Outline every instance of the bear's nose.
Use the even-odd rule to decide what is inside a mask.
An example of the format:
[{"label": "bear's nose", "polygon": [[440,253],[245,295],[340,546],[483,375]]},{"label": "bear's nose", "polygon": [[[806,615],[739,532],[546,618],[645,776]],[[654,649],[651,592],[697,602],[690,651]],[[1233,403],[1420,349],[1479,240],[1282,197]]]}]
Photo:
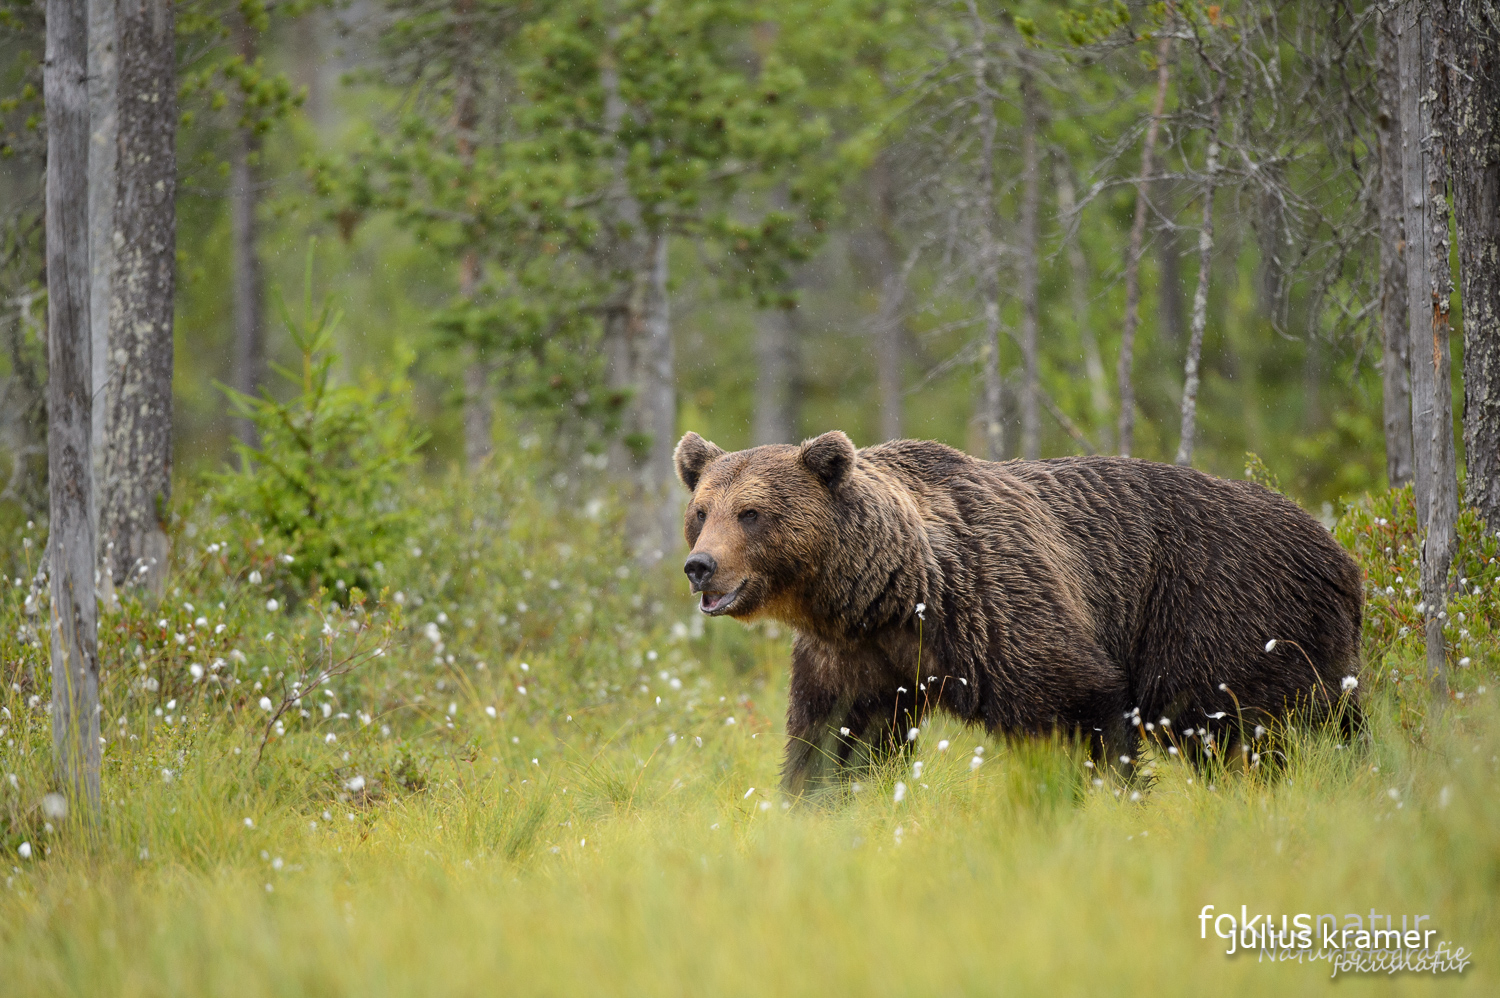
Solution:
[{"label": "bear's nose", "polygon": [[717,568],[717,563],[713,556],[700,552],[689,556],[684,566],[684,570],[690,581],[695,591],[699,591],[712,578]]}]

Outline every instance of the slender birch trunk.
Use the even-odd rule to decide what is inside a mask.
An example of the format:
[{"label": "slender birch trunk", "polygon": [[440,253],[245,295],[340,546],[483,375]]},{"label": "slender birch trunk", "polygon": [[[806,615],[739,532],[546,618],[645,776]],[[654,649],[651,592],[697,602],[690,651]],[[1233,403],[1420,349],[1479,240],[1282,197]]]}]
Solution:
[{"label": "slender birch trunk", "polygon": [[1461,278],[1464,348],[1463,369],[1464,398],[1463,425],[1467,471],[1465,501],[1479,511],[1489,529],[1500,532],[1500,4],[1493,0],[1445,0],[1452,56],[1450,69],[1452,182]]},{"label": "slender birch trunk", "polygon": [[643,301],[643,330],[640,392],[644,421],[649,437],[649,449],[641,470],[642,489],[648,504],[648,512],[654,520],[656,547],[647,552],[650,560],[657,560],[677,545],[680,534],[679,505],[675,500],[676,481],[673,454],[677,440],[674,351],[671,335],[668,288],[668,235],[662,231],[651,235],[650,270]]},{"label": "slender birch trunk", "polygon": [[[93,411],[91,429],[91,445],[96,489],[103,487],[105,447],[105,389],[109,375],[110,304],[113,250],[117,132],[116,82],[117,76],[117,42],[115,0],[88,0],[88,76],[91,129],[88,168],[90,279],[90,309]],[[91,499],[91,516],[96,528],[96,541],[103,543],[103,534],[98,528],[98,513],[101,497],[96,494]]]},{"label": "slender birch trunk", "polygon": [[177,81],[174,7],[171,0],[119,0],[118,15],[120,45],[117,192],[114,222],[118,236],[110,309],[117,322],[110,341],[114,362],[107,398],[107,456],[102,518],[109,575],[115,583],[141,584],[157,597],[163,593],[168,565],[167,515],[171,497],[173,328],[175,282]]},{"label": "slender birch trunk", "polygon": [[[1070,294],[1071,306],[1082,349],[1086,376],[1089,383],[1093,425],[1099,437],[1099,450],[1107,452],[1112,449],[1109,437],[1111,404],[1107,379],[1098,341],[1088,316],[1088,270],[1075,223],[1065,229],[1065,251],[1070,273]],[[1076,211],[1076,193],[1071,169],[1064,156],[1058,155],[1055,172],[1060,214],[1070,220]]]},{"label": "slender birch trunk", "polygon": [[977,50],[972,71],[979,112],[980,147],[977,183],[977,208],[980,240],[979,287],[984,317],[984,330],[981,345],[981,360],[984,393],[980,413],[987,459],[994,461],[1004,460],[1003,384],[1000,360],[1001,329],[999,307],[999,242],[995,229],[994,155],[998,124],[993,93],[988,80],[988,61],[985,57],[977,14],[975,20]]},{"label": "slender birch trunk", "polygon": [[1399,8],[1398,40],[1403,154],[1403,192],[1406,205],[1407,269],[1412,374],[1413,430],[1418,499],[1417,518],[1423,533],[1421,568],[1429,681],[1435,694],[1446,695],[1446,657],[1444,637],[1448,575],[1456,544],[1457,494],[1455,452],[1452,427],[1448,308],[1451,285],[1449,259],[1444,140],[1440,130],[1440,74],[1434,71],[1438,48],[1429,9],[1421,0],[1409,0]]},{"label": "slender birch trunk", "polygon": [[[464,359],[462,421],[464,436],[465,466],[473,471],[492,455],[494,404],[489,365],[479,344],[471,343],[464,348]],[[475,78],[471,43],[474,0],[459,0],[455,7],[456,31],[461,51],[455,63],[454,127],[459,158],[465,168],[472,168],[475,152],[475,132],[478,124],[477,85]],[[481,266],[477,252],[471,248],[464,253],[460,262],[460,295],[466,301],[472,301],[477,292],[481,276]]]},{"label": "slender birch trunk", "polygon": [[878,155],[870,171],[875,215],[875,270],[880,282],[879,303],[873,329],[874,334],[879,402],[879,431],[881,440],[897,439],[903,435],[904,413],[903,365],[905,350],[905,330],[903,316],[910,268],[902,268],[895,233],[894,185],[887,157]]},{"label": "slender birch trunk", "polygon": [[[238,120],[231,139],[229,185],[233,271],[232,287],[234,340],[232,384],[237,391],[247,395],[259,395],[265,382],[264,281],[258,249],[258,208],[261,183],[261,141],[252,123]],[[240,15],[233,25],[234,43],[239,55],[247,62],[253,62],[258,54],[255,27]],[[234,420],[234,436],[242,442],[254,445],[256,434],[253,423],[244,417]],[[237,113],[242,120],[249,114],[244,95],[237,96]]]},{"label": "slender birch trunk", "polygon": [[1207,316],[1207,301],[1214,244],[1213,207],[1220,162],[1219,128],[1221,119],[1224,84],[1222,73],[1216,72],[1219,79],[1212,103],[1206,160],[1202,215],[1198,243],[1198,269],[1186,358],[1184,389],[1181,406],[1180,439],[1174,462],[1180,466],[1191,466],[1195,440],[1197,398],[1200,385],[1200,361]]},{"label": "slender birch trunk", "polygon": [[1038,145],[1041,111],[1037,82],[1023,56],[1020,66],[1019,88],[1022,105],[1022,187],[1019,217],[1020,292],[1022,303],[1020,342],[1024,371],[1020,399],[1021,421],[1021,453],[1025,459],[1036,460],[1040,450],[1039,395],[1039,343],[1040,308],[1039,291],[1040,243],[1039,230],[1040,172]]},{"label": "slender birch trunk", "polygon": [[1134,444],[1135,400],[1133,380],[1133,362],[1135,342],[1139,319],[1140,294],[1139,275],[1147,217],[1152,164],[1158,131],[1164,111],[1169,79],[1169,61],[1171,36],[1163,32],[1158,42],[1157,52],[1158,70],[1157,87],[1152,110],[1144,139],[1140,174],[1136,184],[1137,196],[1124,273],[1126,309],[1122,325],[1118,372],[1120,406],[1118,428],[1118,448],[1121,456],[1130,456]]},{"label": "slender birch trunk", "polygon": [[1403,194],[1400,113],[1400,77],[1394,15],[1386,14],[1378,19],[1377,64],[1378,107],[1376,132],[1379,161],[1380,290],[1384,432],[1388,481],[1392,488],[1411,484],[1413,477],[1411,374],[1408,327]]},{"label": "slender birch trunk", "polygon": [[47,0],[44,87],[47,139],[45,225],[48,302],[48,434],[50,519],[48,543],[52,610],[51,628],[52,716],[54,751],[59,780],[75,811],[92,816],[98,811],[100,770],[98,672],[96,643],[95,540],[89,505],[93,474],[91,451],[93,382],[90,308],[88,164],[90,124],[87,78],[87,0]]}]

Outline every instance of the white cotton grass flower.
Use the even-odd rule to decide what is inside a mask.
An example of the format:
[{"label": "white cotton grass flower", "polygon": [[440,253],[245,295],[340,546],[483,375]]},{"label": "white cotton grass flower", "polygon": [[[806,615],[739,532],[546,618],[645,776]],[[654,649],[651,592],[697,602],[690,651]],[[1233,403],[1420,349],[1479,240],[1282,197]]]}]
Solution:
[{"label": "white cotton grass flower", "polygon": [[910,727],[907,733],[907,742],[914,742],[917,738],[919,734],[919,729],[916,727]]},{"label": "white cotton grass flower", "polygon": [[1277,639],[1271,639],[1265,644],[1264,649],[1266,653],[1272,653],[1278,644]]},{"label": "white cotton grass flower", "polygon": [[356,775],[344,783],[346,789],[356,793],[361,791],[365,788],[366,782],[365,778],[361,775]]},{"label": "white cotton grass flower", "polygon": [[851,734],[851,729],[846,726],[842,726],[839,730],[841,735],[846,737]]},{"label": "white cotton grass flower", "polygon": [[252,570],[248,576],[248,582],[253,585],[259,585],[262,581],[261,573],[257,570]]},{"label": "white cotton grass flower", "polygon": [[1358,678],[1352,676],[1346,676],[1341,681],[1341,688],[1345,691],[1351,691],[1357,688],[1359,684]]},{"label": "white cotton grass flower", "polygon": [[337,734],[330,732],[325,735],[325,743],[332,744],[337,741]]},{"label": "white cotton grass flower", "polygon": [[244,817],[243,822],[244,825],[247,829],[251,829],[255,828],[253,818],[249,817]]},{"label": "white cotton grass flower", "polygon": [[925,614],[926,604],[918,602],[915,608],[916,615],[922,620],[925,620]]},{"label": "white cotton grass flower", "polygon": [[921,776],[924,765],[922,761],[915,761],[912,767],[912,775],[914,780],[920,778]]},{"label": "white cotton grass flower", "polygon": [[977,770],[983,763],[983,758],[979,755],[973,755],[970,760],[969,767],[971,771]]},{"label": "white cotton grass flower", "polygon": [[493,719],[497,717],[497,712],[495,706],[486,706],[485,711],[487,716]]},{"label": "white cotton grass flower", "polygon": [[32,858],[32,847],[29,841],[23,841],[19,846],[17,851],[20,858],[24,860]]},{"label": "white cotton grass flower", "polygon": [[201,680],[204,674],[204,670],[201,664],[194,663],[189,666],[189,672],[194,682]]},{"label": "white cotton grass flower", "polygon": [[906,783],[898,781],[895,785],[893,796],[893,802],[898,803],[904,800],[907,790]]},{"label": "white cotton grass flower", "polygon": [[1471,658],[1467,657],[1462,657],[1457,664],[1461,667],[1468,667],[1471,663]]},{"label": "white cotton grass flower", "polygon": [[273,708],[273,704],[269,697],[263,697],[259,701],[259,706],[263,711],[270,712]]},{"label": "white cotton grass flower", "polygon": [[951,743],[947,739],[939,740],[937,747],[939,751],[946,751]]},{"label": "white cotton grass flower", "polygon": [[41,807],[44,814],[50,819],[60,821],[66,818],[68,811],[68,801],[62,794],[54,792],[46,794],[42,799]]},{"label": "white cotton grass flower", "polygon": [[272,612],[276,612],[280,606],[279,602],[275,598],[267,599],[265,606],[267,611]]}]

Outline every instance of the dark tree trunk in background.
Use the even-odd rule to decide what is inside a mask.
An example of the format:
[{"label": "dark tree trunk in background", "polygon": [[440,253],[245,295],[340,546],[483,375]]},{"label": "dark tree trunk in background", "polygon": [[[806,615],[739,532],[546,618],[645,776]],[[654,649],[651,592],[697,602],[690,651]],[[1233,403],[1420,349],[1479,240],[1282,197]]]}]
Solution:
[{"label": "dark tree trunk in background", "polygon": [[1379,160],[1380,292],[1381,313],[1384,432],[1388,480],[1391,487],[1400,487],[1413,482],[1411,383],[1406,273],[1403,252],[1405,246],[1397,37],[1394,15],[1381,16],[1378,27],[1377,62],[1378,111],[1376,132]]},{"label": "dark tree trunk in background", "polygon": [[167,516],[171,491],[173,332],[175,276],[175,225],[177,90],[174,9],[171,0],[119,0],[118,15],[120,46],[117,193],[114,222],[118,237],[110,310],[116,322],[110,338],[114,361],[107,399],[105,480],[102,520],[107,569],[113,582],[143,584],[158,597],[163,592],[168,564]]},{"label": "dark tree trunk in background", "polygon": [[100,770],[98,672],[96,648],[95,545],[89,505],[93,471],[91,452],[92,379],[90,309],[88,159],[90,117],[87,84],[87,0],[47,0],[44,84],[47,135],[45,225],[48,302],[48,433],[50,524],[52,721],[55,759],[60,782],[74,809],[92,816],[98,810]]},{"label": "dark tree trunk in background", "polygon": [[[232,386],[245,395],[259,395],[265,380],[264,281],[257,245],[261,144],[260,138],[249,118],[251,114],[240,94],[238,109],[240,117],[231,136],[229,189],[233,270],[233,328],[234,336]],[[241,16],[234,19],[234,42],[241,57],[251,63],[257,58],[256,29]],[[244,443],[255,443],[255,429],[248,419],[235,419],[234,436]]]},{"label": "dark tree trunk in background", "polygon": [[[1182,270],[1183,247],[1179,232],[1174,228],[1164,227],[1160,233],[1157,252],[1160,269],[1160,308],[1163,338],[1174,350],[1187,340],[1189,320],[1185,315],[1184,302],[1184,281]],[[1159,199],[1165,199],[1163,195],[1157,194]],[[1175,221],[1176,213],[1174,209],[1173,216]]]},{"label": "dark tree trunk in background", "polygon": [[[118,60],[115,0],[88,0],[90,136],[88,174],[90,266],[90,309],[93,407],[91,443],[96,489],[105,479],[105,388],[109,374],[110,306],[116,188],[117,122],[116,89]],[[96,541],[103,543],[103,535],[98,528],[99,494],[92,497]]]},{"label": "dark tree trunk in background", "polygon": [[756,394],[752,436],[755,445],[795,443],[797,439],[797,361],[795,307],[773,307],[761,311],[757,318],[755,347],[757,362]]},{"label": "dark tree trunk in background", "polygon": [[1405,214],[1407,277],[1412,375],[1413,433],[1418,501],[1417,518],[1423,533],[1421,569],[1429,680],[1436,694],[1446,695],[1446,658],[1443,633],[1449,568],[1454,554],[1457,511],[1456,459],[1452,427],[1448,307],[1451,288],[1443,137],[1441,133],[1441,76],[1435,71],[1438,46],[1426,3],[1410,0],[1399,7],[1398,38]]},{"label": "dark tree trunk in background", "polygon": [[1040,170],[1038,140],[1042,111],[1038,85],[1023,58],[1019,80],[1023,122],[1021,141],[1022,163],[1022,186],[1019,210],[1019,259],[1021,305],[1020,344],[1023,362],[1023,378],[1020,396],[1021,422],[1021,454],[1025,459],[1036,460],[1040,452],[1039,397],[1039,347],[1040,303],[1039,296],[1040,240],[1039,232]]},{"label": "dark tree trunk in background", "polygon": [[1463,428],[1467,465],[1466,502],[1478,510],[1491,530],[1500,531],[1500,3],[1495,0],[1446,0],[1446,16],[1452,68],[1449,76],[1453,202],[1457,225],[1464,343],[1464,397]]},{"label": "dark tree trunk in background", "polygon": [[1056,163],[1056,180],[1060,215],[1069,220],[1065,232],[1065,246],[1070,275],[1070,300],[1082,349],[1086,376],[1089,383],[1093,418],[1092,423],[1099,440],[1099,451],[1106,452],[1113,450],[1110,441],[1110,402],[1107,377],[1097,339],[1088,315],[1088,269],[1077,230],[1077,221],[1073,218],[1076,208],[1076,190],[1070,165],[1064,156],[1058,155]]},{"label": "dark tree trunk in background", "polygon": [[1222,73],[1216,70],[1218,80],[1212,104],[1205,169],[1202,216],[1198,244],[1198,268],[1189,339],[1186,356],[1184,389],[1181,406],[1180,437],[1175,463],[1180,466],[1191,466],[1196,434],[1196,411],[1200,380],[1201,350],[1207,323],[1207,300],[1214,243],[1213,210],[1220,155],[1219,134],[1225,85]]},{"label": "dark tree trunk in background", "polygon": [[1133,360],[1140,304],[1139,270],[1146,226],[1153,156],[1160,123],[1164,110],[1169,78],[1170,35],[1163,31],[1157,47],[1158,72],[1157,89],[1143,144],[1140,176],[1137,182],[1137,196],[1124,273],[1126,309],[1122,324],[1118,372],[1120,406],[1117,439],[1119,454],[1130,457],[1134,444],[1135,400],[1133,380]]}]

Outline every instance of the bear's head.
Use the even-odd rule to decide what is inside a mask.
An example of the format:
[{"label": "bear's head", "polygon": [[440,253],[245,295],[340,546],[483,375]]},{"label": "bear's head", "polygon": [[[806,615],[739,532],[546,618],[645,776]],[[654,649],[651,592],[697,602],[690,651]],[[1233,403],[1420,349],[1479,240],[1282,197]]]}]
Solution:
[{"label": "bear's head", "polygon": [[684,568],[704,613],[747,619],[764,614],[795,624],[799,592],[814,578],[837,529],[834,507],[856,464],[855,447],[845,434],[836,430],[796,445],[770,445],[729,453],[691,431],[682,438],[675,451],[675,467],[682,482],[693,494],[685,515],[685,538],[692,549]]}]

